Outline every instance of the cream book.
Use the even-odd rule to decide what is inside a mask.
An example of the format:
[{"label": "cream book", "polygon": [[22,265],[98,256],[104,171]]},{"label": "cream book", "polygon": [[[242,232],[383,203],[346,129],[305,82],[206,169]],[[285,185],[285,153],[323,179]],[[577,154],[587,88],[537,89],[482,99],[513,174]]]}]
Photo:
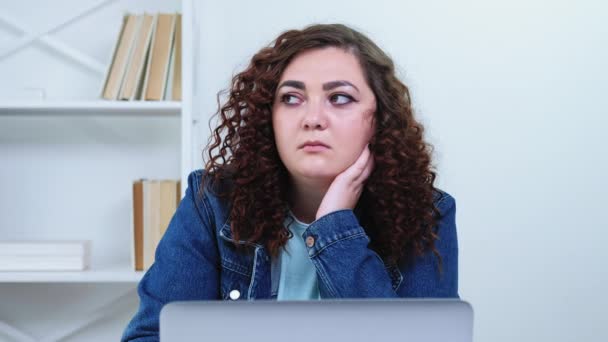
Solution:
[{"label": "cream book", "polygon": [[144,180],[135,181],[133,184],[133,231],[132,254],[134,270],[146,270],[155,262],[155,253],[158,246],[174,215],[181,198],[181,182],[176,180]]},{"label": "cream book", "polygon": [[167,84],[164,95],[164,100],[175,101],[181,101],[181,65],[182,61],[181,48],[181,43],[182,39],[181,34],[181,14],[177,14],[175,25],[175,31],[169,65],[169,70],[167,78]]},{"label": "cream book", "polygon": [[135,41],[133,51],[126,70],[126,74],[120,90],[119,100],[136,100],[138,95],[138,90],[140,91],[143,80],[143,75],[145,68],[154,25],[154,16],[152,15],[145,14],[141,16],[141,24]]},{"label": "cream book", "polygon": [[112,59],[104,83],[102,94],[102,98],[109,100],[117,100],[119,93],[129,60],[142,17],[132,14],[128,14],[123,17],[123,24],[114,51]]},{"label": "cream book", "polygon": [[175,36],[174,49],[174,70],[172,79],[172,94],[171,99],[174,101],[182,101],[182,15],[178,13],[176,20],[175,30],[176,30]]},{"label": "cream book", "polygon": [[175,23],[177,14],[158,14],[153,35],[147,64],[142,96],[142,100],[149,100],[158,101],[163,99],[166,86],[169,66],[169,60],[174,37]]},{"label": "cream book", "polygon": [[160,228],[160,182],[156,180],[143,181],[143,243],[143,268],[148,269],[154,263],[155,253],[157,245],[157,241],[159,241]]},{"label": "cream book", "polygon": [[172,180],[163,180],[160,182],[161,190],[161,215],[159,236],[161,239],[167,229],[170,222],[176,210],[177,181]]}]

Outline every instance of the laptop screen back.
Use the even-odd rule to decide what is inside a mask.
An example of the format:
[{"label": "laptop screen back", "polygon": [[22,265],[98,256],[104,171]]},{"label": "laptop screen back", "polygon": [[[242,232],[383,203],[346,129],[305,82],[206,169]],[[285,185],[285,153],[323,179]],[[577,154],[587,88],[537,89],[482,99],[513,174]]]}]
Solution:
[{"label": "laptop screen back", "polygon": [[431,342],[471,342],[473,331],[473,310],[467,302],[455,299],[403,299],[377,300],[368,300],[276,301],[238,301],[234,302],[210,301],[174,302],[163,307],[160,317],[160,342],[195,341],[231,342],[238,341],[282,342],[327,341],[337,342],[402,341]]}]

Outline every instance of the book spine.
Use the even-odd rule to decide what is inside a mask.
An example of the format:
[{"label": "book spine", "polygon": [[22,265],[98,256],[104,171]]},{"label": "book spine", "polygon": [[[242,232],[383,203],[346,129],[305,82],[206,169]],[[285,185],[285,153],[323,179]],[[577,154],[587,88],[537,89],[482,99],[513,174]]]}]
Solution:
[{"label": "book spine", "polygon": [[5,256],[0,259],[0,271],[59,271],[66,270],[81,271],[88,268],[89,261],[89,257],[84,255],[80,256],[25,256]]},{"label": "book spine", "polygon": [[143,207],[143,181],[137,181],[133,183],[133,237],[132,246],[133,250],[132,255],[133,265],[134,269],[139,271],[143,270],[143,220],[144,220],[143,216],[144,212]]},{"label": "book spine", "polygon": [[177,14],[175,29],[174,48],[174,67],[172,80],[169,81],[173,84],[172,90],[171,99],[175,101],[182,101],[182,35],[182,14]]},{"label": "book spine", "polygon": [[118,99],[119,92],[121,88],[129,59],[132,51],[134,38],[141,22],[140,18],[136,15],[128,14],[125,19],[125,23],[120,35],[119,41],[111,65],[107,79],[102,96],[104,99],[113,100]]},{"label": "book spine", "polygon": [[90,248],[90,241],[66,242],[49,241],[23,242],[16,241],[14,242],[0,242],[0,256],[25,255],[59,256],[63,255],[67,256],[74,255],[84,255],[88,253]]}]

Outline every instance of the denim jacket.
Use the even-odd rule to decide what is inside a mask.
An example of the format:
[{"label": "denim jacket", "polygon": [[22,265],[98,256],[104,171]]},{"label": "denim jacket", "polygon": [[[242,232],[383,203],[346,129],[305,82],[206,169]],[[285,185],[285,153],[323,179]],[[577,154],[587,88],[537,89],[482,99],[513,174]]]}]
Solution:
[{"label": "denim jacket", "polygon": [[[222,299],[254,300],[261,299],[276,299],[276,281],[271,275],[275,264],[263,245],[242,241],[235,241],[232,236],[226,203],[210,191],[198,192],[204,170],[196,170],[189,175],[186,193],[157,248],[154,263],[144,275],[138,286],[140,301],[139,310],[124,331],[122,341],[158,341],[159,315],[162,306],[173,301]],[[448,194],[439,190],[435,203],[441,214],[436,247],[443,259],[443,273],[439,275],[436,257],[431,251],[408,266],[385,265],[380,257],[372,250],[368,248],[369,238],[352,210],[339,210],[326,215],[311,223],[303,235],[308,247],[309,256],[317,271],[321,298],[331,298],[446,297],[458,298],[458,251],[455,218],[455,200]],[[244,245],[244,249],[236,250],[234,243]]]}]

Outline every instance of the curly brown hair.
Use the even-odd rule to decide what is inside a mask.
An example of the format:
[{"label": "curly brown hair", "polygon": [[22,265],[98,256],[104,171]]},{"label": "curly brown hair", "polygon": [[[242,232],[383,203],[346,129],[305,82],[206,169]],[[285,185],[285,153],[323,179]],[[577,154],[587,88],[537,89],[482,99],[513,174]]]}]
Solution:
[{"label": "curly brown hair", "polygon": [[220,107],[220,93],[218,99],[219,126],[215,128],[206,148],[209,158],[205,166],[202,184],[219,182],[231,184],[227,190],[218,195],[228,197],[232,233],[236,239],[264,245],[272,256],[276,256],[291,236],[283,223],[289,209],[287,198],[289,174],[279,156],[274,137],[272,122],[272,105],[280,77],[292,59],[302,51],[332,47],[344,49],[358,58],[377,103],[375,116],[376,126],[370,149],[375,159],[375,169],[369,177],[354,211],[370,239],[370,246],[388,265],[411,260],[431,250],[436,255],[441,270],[441,257],[435,247],[440,212],[433,202],[438,191],[434,186],[436,174],[431,163],[432,146],[423,140],[423,127],[414,117],[408,88],[396,77],[394,63],[378,46],[362,33],[341,24],[308,26],[302,30],[290,30],[281,34],[272,43],[255,54],[247,68],[233,77],[225,104]]}]

